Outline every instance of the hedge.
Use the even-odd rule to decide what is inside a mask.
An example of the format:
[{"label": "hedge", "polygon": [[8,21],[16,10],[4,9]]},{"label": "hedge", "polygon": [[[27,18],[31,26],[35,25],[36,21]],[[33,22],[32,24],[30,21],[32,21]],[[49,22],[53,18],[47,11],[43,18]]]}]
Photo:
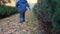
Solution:
[{"label": "hedge", "polygon": [[[50,1],[48,0],[42,0],[43,3],[42,4],[38,12],[38,8],[37,4],[34,6],[33,11],[37,18],[41,18],[40,17],[38,14],[43,12],[46,20],[47,21],[52,19],[54,21],[52,22],[54,31],[53,30],[54,34],[60,34],[60,1],[58,0],[52,0],[51,3],[47,1]],[[54,14],[54,15],[53,16],[53,14]],[[52,31],[52,30],[51,29],[51,31]]]},{"label": "hedge", "polygon": [[11,15],[17,13],[17,8],[15,7],[7,6],[3,4],[0,4],[0,18],[3,18]]}]

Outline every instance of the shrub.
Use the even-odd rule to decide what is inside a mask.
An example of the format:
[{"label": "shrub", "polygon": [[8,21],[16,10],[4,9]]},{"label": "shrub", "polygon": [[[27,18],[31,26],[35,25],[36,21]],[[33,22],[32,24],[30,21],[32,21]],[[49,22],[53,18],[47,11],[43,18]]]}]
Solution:
[{"label": "shrub", "polygon": [[[60,34],[60,1],[58,0],[42,0],[43,3],[42,4],[39,10],[38,10],[37,6],[38,8],[37,4],[34,6],[33,11],[37,17],[38,18],[40,18],[40,15],[37,14],[41,13],[42,15],[42,12],[45,18],[45,21],[49,21],[54,20],[52,22],[53,26],[53,30],[54,34]],[[50,1],[51,1],[51,2],[50,3]],[[51,31],[52,31],[52,30],[51,29]]]},{"label": "shrub", "polygon": [[6,17],[11,15],[17,13],[17,8],[15,7],[7,6],[3,4],[0,4],[0,18]]}]

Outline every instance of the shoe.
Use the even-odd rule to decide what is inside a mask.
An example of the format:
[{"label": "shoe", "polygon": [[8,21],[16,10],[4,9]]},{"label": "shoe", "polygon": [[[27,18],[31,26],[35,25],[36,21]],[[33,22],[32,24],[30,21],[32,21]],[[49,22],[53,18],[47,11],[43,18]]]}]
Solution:
[{"label": "shoe", "polygon": [[23,23],[24,22],[23,18],[20,18],[20,23]]}]

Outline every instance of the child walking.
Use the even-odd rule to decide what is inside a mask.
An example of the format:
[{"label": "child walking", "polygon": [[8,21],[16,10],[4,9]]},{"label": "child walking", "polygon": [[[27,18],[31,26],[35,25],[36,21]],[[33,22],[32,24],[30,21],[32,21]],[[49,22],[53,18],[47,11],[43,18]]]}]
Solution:
[{"label": "child walking", "polygon": [[25,13],[27,9],[26,7],[27,7],[31,10],[29,5],[27,1],[28,0],[18,0],[18,3],[17,1],[16,5],[18,9],[19,14],[20,12],[20,23],[26,22],[25,21]]}]

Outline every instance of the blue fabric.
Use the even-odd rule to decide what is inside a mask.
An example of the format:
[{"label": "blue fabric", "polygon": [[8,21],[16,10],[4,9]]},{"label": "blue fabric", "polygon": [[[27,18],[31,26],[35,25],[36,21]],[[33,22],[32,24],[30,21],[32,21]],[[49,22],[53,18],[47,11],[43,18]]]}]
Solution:
[{"label": "blue fabric", "polygon": [[27,1],[28,0],[19,0],[16,4],[17,8],[18,6],[18,11],[19,13],[23,13],[26,12],[27,9],[25,8],[30,6],[29,5]]},{"label": "blue fabric", "polygon": [[25,13],[20,13],[20,23],[26,22],[25,21]]}]

